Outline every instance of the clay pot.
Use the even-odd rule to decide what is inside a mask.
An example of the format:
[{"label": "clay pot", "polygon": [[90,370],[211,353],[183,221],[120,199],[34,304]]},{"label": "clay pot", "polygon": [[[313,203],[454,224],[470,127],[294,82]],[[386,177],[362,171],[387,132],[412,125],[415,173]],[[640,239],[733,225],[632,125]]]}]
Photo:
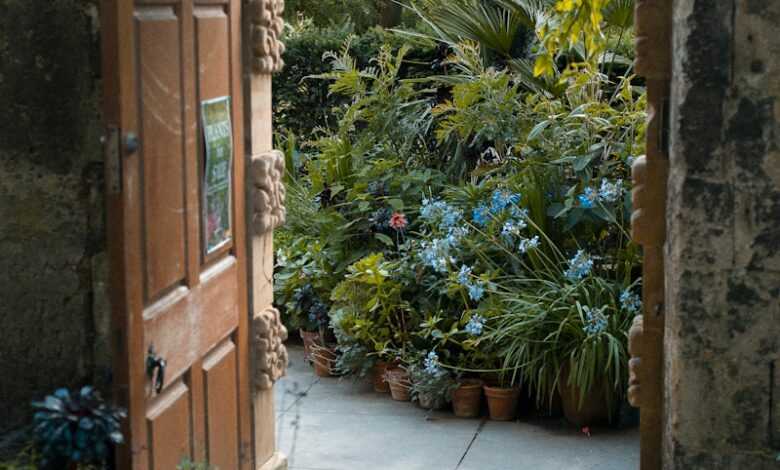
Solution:
[{"label": "clay pot", "polygon": [[299,333],[303,341],[304,351],[304,361],[312,362],[311,352],[312,350],[312,345],[320,343],[320,336],[319,332],[313,332],[305,331],[299,328]]},{"label": "clay pot", "polygon": [[580,402],[581,392],[579,388],[567,385],[568,377],[565,377],[559,384],[559,390],[561,398],[564,416],[571,423],[580,428],[586,426],[597,424],[605,424],[609,422],[610,410],[610,405],[607,401],[603,383],[597,383],[592,386],[590,390],[584,397],[580,407]]},{"label": "clay pot", "polygon": [[385,378],[385,374],[387,373],[388,369],[394,367],[388,363],[384,361],[378,361],[374,366],[372,374],[373,384],[374,391],[378,393],[388,393],[390,390],[389,385]]},{"label": "clay pot", "polygon": [[385,377],[386,382],[389,386],[392,399],[398,401],[410,401],[411,398],[410,393],[411,383],[409,379],[409,376],[406,370],[399,368],[394,368],[386,372]]},{"label": "clay pot", "polygon": [[507,388],[493,387],[485,385],[483,388],[487,397],[490,419],[497,421],[508,421],[512,420],[516,417],[518,404],[518,399],[520,392],[520,388]]},{"label": "clay pot", "polygon": [[337,356],[335,349],[321,346],[320,345],[314,344],[311,351],[315,374],[320,377],[328,377],[333,375],[333,367]]},{"label": "clay pot", "polygon": [[474,418],[480,416],[480,409],[482,393],[482,389],[484,384],[482,380],[476,379],[465,379],[460,381],[458,387],[452,393],[452,400],[454,413],[457,417],[466,418]]}]

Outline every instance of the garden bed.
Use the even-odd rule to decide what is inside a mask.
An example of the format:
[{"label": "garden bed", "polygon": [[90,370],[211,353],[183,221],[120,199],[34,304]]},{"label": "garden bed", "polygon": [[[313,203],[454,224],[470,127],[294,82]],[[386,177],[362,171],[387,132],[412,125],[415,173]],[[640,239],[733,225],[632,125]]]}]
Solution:
[{"label": "garden bed", "polygon": [[[301,83],[314,87],[329,86],[328,109],[311,114],[330,116],[318,128],[284,129],[278,135],[286,151],[288,224],[276,237],[276,300],[289,326],[316,340],[318,373],[374,378],[374,389],[389,391],[383,379],[388,376],[399,401],[408,397],[433,409],[447,406],[455,394],[460,414],[473,415],[474,393],[486,391],[494,419],[512,419],[522,399],[541,411],[561,408],[578,427],[614,418],[625,404],[628,329],[641,308],[641,252],[628,235],[631,209],[630,166],[644,152],[645,90],[632,74],[630,17],[612,7],[596,25],[572,12],[520,1],[483,1],[478,8],[468,0],[460,6],[433,1],[410,9],[419,16],[419,24],[393,36],[369,62],[352,55],[357,38],[348,38],[340,49],[322,55],[328,70],[315,70]],[[583,28],[583,37],[569,38],[553,27],[566,21]]]}]

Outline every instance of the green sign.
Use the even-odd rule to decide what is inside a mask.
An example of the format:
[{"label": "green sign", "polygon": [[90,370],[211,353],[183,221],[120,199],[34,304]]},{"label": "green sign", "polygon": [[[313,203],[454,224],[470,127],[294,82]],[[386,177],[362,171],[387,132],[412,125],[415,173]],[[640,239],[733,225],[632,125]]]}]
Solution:
[{"label": "green sign", "polygon": [[205,164],[203,194],[203,225],[206,254],[212,253],[230,241],[232,235],[231,230],[231,212],[233,139],[230,115],[230,97],[223,97],[201,102],[202,127],[204,132],[205,154]]}]

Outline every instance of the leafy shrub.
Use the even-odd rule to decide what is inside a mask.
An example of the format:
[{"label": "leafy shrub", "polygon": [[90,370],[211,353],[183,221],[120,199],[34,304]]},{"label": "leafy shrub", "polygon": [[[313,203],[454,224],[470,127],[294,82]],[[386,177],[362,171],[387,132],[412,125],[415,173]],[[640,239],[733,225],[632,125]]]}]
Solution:
[{"label": "leafy shrub", "polygon": [[[309,139],[315,127],[335,127],[337,119],[333,109],[349,103],[349,97],[330,94],[328,81],[306,79],[308,77],[325,73],[331,69],[326,53],[339,50],[349,38],[350,50],[358,67],[368,67],[384,45],[389,45],[392,50],[399,50],[405,41],[379,27],[371,28],[356,36],[350,23],[322,27],[299,23],[288,28],[284,38],[286,49],[284,54],[285,68],[273,77],[275,126],[281,135],[290,130],[296,135]],[[420,44],[410,51],[401,76],[418,76],[425,72],[438,55],[437,48]]]},{"label": "leafy shrub", "polygon": [[75,394],[63,388],[48,396],[41,402],[36,402],[32,405],[37,411],[34,416],[34,431],[41,455],[43,465],[47,468],[65,468],[68,463],[100,464],[106,462],[109,457],[111,446],[122,443],[123,437],[120,428],[121,420],[127,416],[125,411],[105,403],[99,393],[91,387],[85,386]]},{"label": "leafy shrub", "polygon": [[585,391],[604,385],[605,398],[612,406],[623,397],[627,376],[627,329],[642,304],[638,296],[640,251],[627,234],[631,208],[629,167],[634,157],[644,153],[645,94],[630,75],[630,59],[611,53],[607,48],[621,49],[631,35],[619,10],[607,12],[616,25],[604,25],[598,54],[578,43],[554,44],[557,52],[540,77],[534,74],[534,60],[551,52],[539,43],[532,44],[533,57],[516,56],[515,42],[524,26],[534,26],[539,37],[546,38],[552,0],[490,0],[478,16],[464,17],[477,0],[459,0],[458,7],[446,10],[447,2],[428,0],[417,10],[425,24],[405,36],[438,41],[447,58],[414,71],[408,67],[410,46],[383,45],[369,62],[355,53],[355,38],[323,56],[330,70],[312,74],[307,83],[326,85],[331,103],[328,125],[304,136],[305,146],[296,149],[300,134],[286,140],[289,162],[288,225],[281,233],[276,298],[287,307],[287,319],[294,321],[313,314],[312,305],[294,301],[296,297],[316,298],[328,304],[331,329],[339,343],[341,370],[363,375],[375,357],[403,359],[414,384],[413,395],[444,398],[457,375],[485,372],[507,385],[523,381],[533,387],[541,404],[564,381]]}]

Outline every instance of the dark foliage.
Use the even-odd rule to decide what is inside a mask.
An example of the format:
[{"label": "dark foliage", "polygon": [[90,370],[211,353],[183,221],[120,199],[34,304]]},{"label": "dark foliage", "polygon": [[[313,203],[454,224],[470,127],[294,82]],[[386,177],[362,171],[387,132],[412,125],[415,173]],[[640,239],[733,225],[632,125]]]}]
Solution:
[{"label": "dark foliage", "polygon": [[120,430],[120,423],[126,416],[126,412],[122,409],[107,404],[96,390],[91,387],[86,386],[75,394],[64,388],[59,389],[52,395],[47,396],[42,402],[33,402],[33,407],[37,410],[34,416],[34,433],[41,455],[44,468],[51,469],[66,468],[69,463],[98,464],[107,462],[110,456],[112,445],[123,443],[123,436]]}]

